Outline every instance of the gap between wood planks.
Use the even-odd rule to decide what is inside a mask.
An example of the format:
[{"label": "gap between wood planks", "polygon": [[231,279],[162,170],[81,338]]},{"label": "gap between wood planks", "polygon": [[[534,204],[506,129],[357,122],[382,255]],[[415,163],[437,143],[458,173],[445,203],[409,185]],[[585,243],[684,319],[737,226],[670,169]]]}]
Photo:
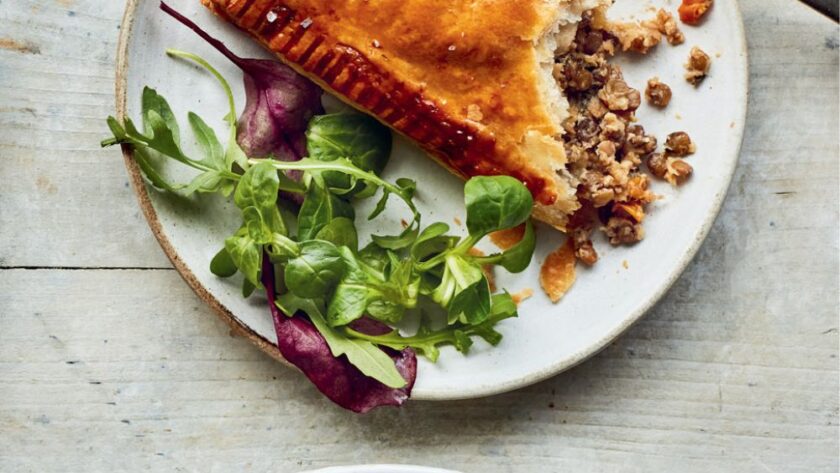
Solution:
[{"label": "gap between wood planks", "polygon": [[174,268],[170,267],[127,267],[97,266],[0,266],[0,271],[5,270],[47,270],[70,271],[86,271],[97,270],[120,271],[174,271]]}]

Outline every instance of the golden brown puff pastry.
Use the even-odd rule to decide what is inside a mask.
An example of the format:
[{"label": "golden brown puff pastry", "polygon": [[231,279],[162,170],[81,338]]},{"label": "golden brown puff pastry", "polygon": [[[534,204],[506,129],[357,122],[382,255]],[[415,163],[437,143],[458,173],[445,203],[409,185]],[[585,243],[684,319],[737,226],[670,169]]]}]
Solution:
[{"label": "golden brown puff pastry", "polygon": [[253,36],[285,62],[356,107],[371,114],[418,143],[445,166],[462,177],[503,174],[516,177],[528,186],[537,201],[535,216],[563,230],[568,216],[580,206],[565,170],[566,158],[561,139],[561,122],[566,116],[568,105],[550,74],[558,44],[584,11],[612,0],[202,0],[210,9]]}]

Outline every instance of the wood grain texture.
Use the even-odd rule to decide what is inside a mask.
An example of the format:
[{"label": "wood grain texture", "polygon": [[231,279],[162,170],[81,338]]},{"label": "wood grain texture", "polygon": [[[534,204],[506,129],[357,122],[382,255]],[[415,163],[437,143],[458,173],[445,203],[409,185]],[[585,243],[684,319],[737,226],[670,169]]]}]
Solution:
[{"label": "wood grain texture", "polygon": [[[0,40],[0,75],[0,242],[0,364],[0,471],[294,471],[327,465],[368,462],[420,463],[482,473],[547,471],[834,472],[838,470],[838,41],[836,25],[793,0],[742,0],[750,45],[752,94],[743,155],[725,207],[698,257],[671,292],[645,319],[598,357],[569,372],[527,389],[478,401],[411,404],[402,410],[382,410],[363,417],[333,409],[296,373],[268,359],[249,344],[229,336],[226,329],[169,267],[140,216],[117,151],[99,151],[97,142],[106,131],[102,118],[113,110],[113,59],[122,4],[98,0],[0,1]],[[86,267],[91,269],[18,269],[14,267]]]}]

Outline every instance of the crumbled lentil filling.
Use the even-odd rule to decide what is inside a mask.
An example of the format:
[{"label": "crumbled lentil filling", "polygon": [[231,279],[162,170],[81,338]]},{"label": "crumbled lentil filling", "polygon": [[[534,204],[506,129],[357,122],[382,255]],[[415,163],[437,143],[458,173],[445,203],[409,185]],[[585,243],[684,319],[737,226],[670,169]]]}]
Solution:
[{"label": "crumbled lentil filling", "polygon": [[636,123],[635,112],[641,103],[641,93],[626,83],[619,67],[608,63],[620,44],[616,37],[606,31],[594,28],[592,14],[586,14],[578,28],[576,36],[568,52],[556,58],[554,76],[569,98],[571,115],[563,124],[566,133],[564,137],[569,164],[567,168],[577,183],[577,193],[583,207],[570,219],[569,234],[574,244],[576,258],[585,264],[592,265],[598,260],[598,254],[592,244],[591,236],[596,227],[605,233],[612,245],[630,244],[641,240],[644,236],[643,222],[646,206],[657,197],[648,190],[649,178],[640,168],[642,162],[656,150],[657,140]]}]

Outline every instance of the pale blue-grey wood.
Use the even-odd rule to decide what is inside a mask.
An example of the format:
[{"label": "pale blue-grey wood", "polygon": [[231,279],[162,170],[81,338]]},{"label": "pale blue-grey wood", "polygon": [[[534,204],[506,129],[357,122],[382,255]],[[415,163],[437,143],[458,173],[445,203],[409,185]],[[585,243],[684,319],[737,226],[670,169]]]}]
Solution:
[{"label": "pale blue-grey wood", "polygon": [[[836,25],[792,0],[746,0],[742,2],[750,42],[752,94],[743,157],[724,209],[696,261],[657,308],[604,353],[574,370],[533,387],[488,399],[446,403],[414,403],[401,410],[382,410],[363,417],[339,411],[322,399],[299,375],[270,360],[246,342],[235,340],[171,269],[0,270],[0,471],[293,471],[342,463],[411,462],[481,473],[549,471],[837,472],[838,466],[838,41]],[[96,143],[106,131],[102,118],[113,110],[113,64],[122,2],[87,0],[0,1],[0,267],[169,268],[136,206],[117,152],[99,150]]]}]

